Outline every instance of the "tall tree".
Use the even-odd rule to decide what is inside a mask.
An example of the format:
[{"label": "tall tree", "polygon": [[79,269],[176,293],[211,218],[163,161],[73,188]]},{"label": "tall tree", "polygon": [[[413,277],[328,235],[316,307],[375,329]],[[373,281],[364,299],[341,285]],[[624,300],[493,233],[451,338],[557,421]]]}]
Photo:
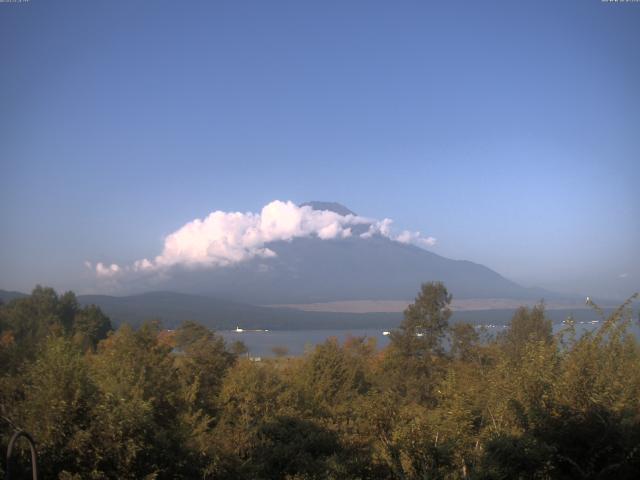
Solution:
[{"label": "tall tree", "polygon": [[544,303],[541,302],[532,308],[522,306],[517,309],[512,318],[508,329],[500,337],[501,342],[506,352],[513,360],[517,360],[529,343],[536,342],[542,342],[546,344],[552,343],[552,321],[546,317]]},{"label": "tall tree", "polygon": [[399,329],[392,332],[390,336],[391,342],[387,360],[387,368],[396,373],[391,378],[393,386],[404,394],[410,394],[423,401],[430,399],[434,384],[434,376],[439,372],[444,351],[442,342],[449,329],[448,321],[451,315],[450,305],[452,297],[442,282],[429,282],[422,285],[420,291],[413,304],[409,305],[404,312],[404,318]]}]

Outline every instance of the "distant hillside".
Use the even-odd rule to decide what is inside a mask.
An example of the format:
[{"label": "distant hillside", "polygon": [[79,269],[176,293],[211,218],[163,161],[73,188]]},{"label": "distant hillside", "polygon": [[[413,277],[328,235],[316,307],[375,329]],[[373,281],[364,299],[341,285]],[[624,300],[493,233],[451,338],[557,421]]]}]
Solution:
[{"label": "distant hillside", "polygon": [[291,309],[262,307],[228,301],[207,297],[169,292],[152,292],[144,294],[120,297],[101,295],[82,295],[77,298],[82,305],[96,304],[109,316],[116,325],[127,323],[135,326],[150,318],[160,319],[166,328],[174,328],[186,319],[196,321],[216,330],[224,330],[233,329],[237,326],[247,329],[333,329],[348,326],[348,328],[388,328],[396,326],[403,316],[397,313],[369,313],[365,314],[341,313],[304,312]]},{"label": "distant hillside", "polygon": [[6,303],[16,298],[21,298],[26,296],[28,295],[20,292],[12,291],[0,290],[0,302],[5,303]]}]

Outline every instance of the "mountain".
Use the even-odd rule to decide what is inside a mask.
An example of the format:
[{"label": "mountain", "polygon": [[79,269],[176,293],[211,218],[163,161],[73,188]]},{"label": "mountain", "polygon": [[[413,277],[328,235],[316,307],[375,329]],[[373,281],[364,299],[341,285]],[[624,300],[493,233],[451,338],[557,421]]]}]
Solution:
[{"label": "mountain", "polygon": [[[369,238],[361,238],[360,234],[368,230],[368,225],[358,225],[353,230],[353,236],[344,239],[324,240],[313,237],[274,242],[265,245],[277,255],[272,258],[260,258],[230,266],[206,270],[176,269],[162,288],[169,290],[228,299],[249,304],[287,304],[355,300],[411,300],[425,281],[443,281],[455,298],[551,299],[554,295],[541,289],[525,288],[482,265],[468,261],[449,259],[413,245],[397,242],[381,235],[375,235]],[[343,215],[354,214],[349,208],[334,202],[309,202],[304,204],[318,210],[329,210]]]},{"label": "mountain", "polygon": [[[351,237],[324,241],[314,236],[265,244],[276,255],[216,268],[198,268],[176,267],[160,276],[146,279],[121,277],[120,292],[133,295],[116,297],[103,295],[79,296],[81,303],[97,303],[117,323],[126,322],[135,324],[154,316],[162,318],[168,326],[186,319],[198,320],[214,328],[233,328],[240,323],[247,328],[329,328],[342,325],[385,326],[395,325],[401,317],[401,313],[383,313],[375,314],[323,312],[264,307],[268,305],[286,305],[361,300],[384,300],[409,301],[414,298],[422,283],[429,281],[443,281],[455,299],[470,299],[555,300],[557,296],[544,290],[524,288],[483,265],[463,260],[452,260],[416,246],[396,241],[379,234],[364,238],[359,235],[370,230],[367,224],[354,225]],[[313,201],[303,204],[317,210],[327,210],[343,215],[356,215],[353,211],[338,203]],[[0,292],[0,299],[6,301],[21,295],[16,292]]]},{"label": "mountain", "polygon": [[524,288],[481,265],[466,261],[451,260],[411,245],[401,244],[382,237],[363,239],[356,237],[342,240],[296,239],[290,242],[278,242],[267,245],[277,256],[230,267],[193,272],[183,271],[174,275],[172,290],[209,295],[255,304],[274,304],[307,303],[364,299],[387,300],[413,298],[423,282],[434,280],[443,281],[456,298],[540,298],[543,292]]}]

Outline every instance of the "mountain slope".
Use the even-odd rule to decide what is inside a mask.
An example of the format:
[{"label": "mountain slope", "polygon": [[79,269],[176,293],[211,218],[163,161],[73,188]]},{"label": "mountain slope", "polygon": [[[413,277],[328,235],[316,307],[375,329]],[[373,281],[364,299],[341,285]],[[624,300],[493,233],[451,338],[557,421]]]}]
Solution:
[{"label": "mountain slope", "polygon": [[411,245],[404,244],[379,236],[366,239],[355,237],[338,240],[322,240],[315,238],[296,239],[290,242],[275,242],[267,246],[278,255],[273,258],[256,260],[224,268],[195,271],[176,271],[165,287],[171,290],[214,296],[254,304],[278,304],[322,302],[344,300],[388,300],[413,298],[424,281],[443,281],[455,298],[513,298],[522,299],[550,297],[548,292],[524,288],[484,266],[466,261],[451,260]]}]

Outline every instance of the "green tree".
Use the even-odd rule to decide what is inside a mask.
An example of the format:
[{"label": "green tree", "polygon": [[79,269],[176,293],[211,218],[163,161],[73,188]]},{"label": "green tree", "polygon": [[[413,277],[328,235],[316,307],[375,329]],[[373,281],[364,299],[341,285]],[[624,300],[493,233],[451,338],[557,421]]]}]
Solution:
[{"label": "green tree", "polygon": [[438,375],[442,373],[442,362],[444,351],[442,342],[449,330],[448,321],[451,315],[449,307],[452,298],[442,282],[431,282],[423,284],[420,291],[413,304],[409,305],[404,312],[404,318],[399,329],[391,332],[390,338],[391,342],[388,352],[386,369],[390,370],[391,388],[397,389],[404,395],[409,395],[424,401],[434,398],[432,394]]},{"label": "green tree", "polygon": [[305,357],[297,374],[297,384],[302,394],[300,398],[301,402],[300,409],[306,409],[317,416],[335,415],[341,406],[348,405],[355,396],[366,393],[370,385],[366,373],[362,357],[358,357],[356,349],[347,350],[341,347],[336,338],[329,338],[323,343],[316,346],[313,352]]},{"label": "green tree", "polygon": [[39,343],[52,333],[65,333],[65,328],[61,313],[66,317],[69,313],[69,298],[67,297],[63,308],[61,308],[57,293],[51,288],[44,287],[37,285],[28,297],[15,299],[0,308],[0,313],[3,319],[5,331],[10,331],[16,343],[21,346],[17,353],[16,363],[28,358],[33,358],[37,353]]},{"label": "green tree", "polygon": [[449,326],[448,321],[451,315],[450,305],[452,298],[442,282],[430,282],[422,285],[421,290],[413,303],[404,310],[404,319],[400,326],[400,331],[394,331],[391,335],[392,344],[401,346],[408,354],[426,355],[436,353],[442,353],[442,341],[448,331]]},{"label": "green tree", "polygon": [[473,325],[466,323],[456,323],[451,328],[451,356],[464,362],[469,362],[476,359],[479,342],[479,336]]},{"label": "green tree", "polygon": [[78,310],[74,314],[71,330],[74,341],[84,349],[90,348],[94,350],[99,341],[107,337],[107,334],[113,329],[109,318],[104,314],[100,308],[94,305],[90,305]]},{"label": "green tree", "polygon": [[220,395],[221,410],[215,427],[209,454],[212,459],[211,470],[216,478],[255,478],[255,463],[254,452],[260,448],[260,431],[265,424],[280,416],[295,411],[285,399],[286,392],[290,389],[290,384],[286,379],[285,373],[277,369],[269,362],[263,362],[259,366],[247,359],[242,359],[233,366],[226,377]]},{"label": "green tree", "polygon": [[21,393],[23,400],[17,404],[13,402],[9,403],[9,414],[17,427],[27,430],[37,439],[41,474],[47,478],[54,478],[62,471],[79,473],[91,471],[93,454],[91,433],[92,409],[97,397],[96,389],[89,376],[88,369],[80,350],[66,337],[49,337],[42,345],[41,349],[34,362],[28,365],[22,377]]},{"label": "green tree", "polygon": [[198,409],[209,415],[215,415],[218,395],[221,388],[224,376],[229,368],[235,363],[236,356],[227,350],[224,339],[207,328],[194,322],[189,321],[184,323],[175,332],[175,345],[180,354],[176,356],[175,361],[180,373],[180,381],[188,395],[188,399],[193,408]]},{"label": "green tree", "polygon": [[521,354],[528,343],[541,341],[547,344],[552,343],[552,321],[546,317],[544,303],[540,302],[539,304],[530,309],[523,306],[517,309],[512,318],[508,329],[500,337],[503,347],[510,357],[515,360]]},{"label": "green tree", "polygon": [[94,444],[100,447],[99,453],[95,455],[96,464],[94,468],[112,478],[134,479],[141,478],[190,478],[199,473],[200,460],[187,447],[190,431],[182,423],[180,413],[183,408],[178,371],[175,367],[171,347],[158,341],[160,330],[158,323],[147,322],[136,331],[125,325],[99,344],[97,352],[91,359],[91,376],[100,393],[98,402],[94,405],[95,419],[93,426]]}]

